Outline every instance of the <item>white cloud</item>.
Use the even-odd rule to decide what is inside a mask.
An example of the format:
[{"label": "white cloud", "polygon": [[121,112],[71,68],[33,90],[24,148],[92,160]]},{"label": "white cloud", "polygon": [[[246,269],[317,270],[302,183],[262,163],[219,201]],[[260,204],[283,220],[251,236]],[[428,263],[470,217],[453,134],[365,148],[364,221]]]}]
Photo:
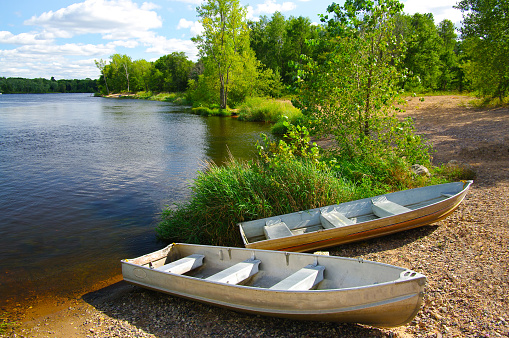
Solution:
[{"label": "white cloud", "polygon": [[190,40],[174,39],[176,38],[168,39],[162,36],[154,36],[145,43],[148,47],[145,52],[151,53],[155,53],[160,55],[164,55],[169,54],[175,52],[184,52],[189,59],[193,61],[197,61],[198,50],[195,44]]},{"label": "white cloud", "polygon": [[[49,79],[53,76],[59,79],[67,79],[98,78],[100,74],[94,62],[94,58],[70,61],[66,55],[46,53],[35,54],[31,51],[23,50],[0,50],[0,59],[3,65],[0,69],[0,76],[11,77],[21,77],[30,78],[41,77]],[[62,47],[61,51],[68,51],[74,49],[72,46]]]},{"label": "white cloud", "polygon": [[205,1],[203,0],[174,0],[172,1],[178,2],[187,3],[187,4],[200,5]]},{"label": "white cloud", "polygon": [[0,31],[0,43],[8,44],[21,45],[32,45],[39,44],[50,43],[54,41],[54,34],[32,32],[28,33],[22,33],[15,35],[10,32],[6,31]]},{"label": "white cloud", "polygon": [[196,21],[189,21],[183,18],[181,18],[177,26],[177,29],[190,29],[190,30],[193,35],[193,36],[200,35],[203,31],[203,26],[200,22]]},{"label": "white cloud", "polygon": [[70,37],[77,35],[91,33],[102,34],[106,31],[109,33],[103,37],[110,39],[135,37],[139,37],[142,33],[162,26],[162,20],[153,9],[158,6],[150,3],[144,3],[141,7],[129,0],[87,0],[80,3],[76,3],[56,11],[49,11],[25,21],[25,25],[36,25],[44,27],[46,30]]},{"label": "white cloud", "polygon": [[280,4],[275,2],[277,1],[275,0],[265,0],[265,2],[261,4],[256,5],[256,8],[253,8],[253,14],[272,14],[276,12],[276,11],[283,12],[294,10],[297,6],[292,2],[284,2]]},{"label": "white cloud", "polygon": [[423,14],[428,13],[432,13],[434,17],[435,23],[437,24],[445,19],[450,19],[457,27],[462,19],[462,14],[460,10],[453,8],[457,3],[457,0],[430,0],[426,1],[418,0],[407,0],[402,2],[404,5],[404,12],[408,14],[412,14],[419,13]]}]

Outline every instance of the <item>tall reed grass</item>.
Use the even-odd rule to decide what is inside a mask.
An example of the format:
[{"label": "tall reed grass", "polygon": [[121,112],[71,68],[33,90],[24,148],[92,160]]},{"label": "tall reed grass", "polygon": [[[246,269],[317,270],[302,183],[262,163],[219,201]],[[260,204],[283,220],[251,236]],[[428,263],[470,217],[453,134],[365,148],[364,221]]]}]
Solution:
[{"label": "tall reed grass", "polygon": [[256,97],[248,97],[245,101],[239,108],[239,120],[258,122],[270,122],[275,123],[279,121],[284,117],[285,117],[291,122],[300,117],[302,117],[302,114],[299,109],[295,108],[289,101],[276,100],[268,98]]},{"label": "tall reed grass", "polygon": [[268,166],[258,162],[240,162],[232,159],[226,166],[221,167],[211,164],[210,168],[197,177],[192,188],[192,195],[190,201],[165,210],[162,215],[162,221],[157,228],[158,235],[162,240],[237,246],[242,244],[237,225],[240,222],[339,203],[355,198],[355,190],[353,186],[338,178],[329,170],[318,169],[315,164],[309,161],[287,161]]}]

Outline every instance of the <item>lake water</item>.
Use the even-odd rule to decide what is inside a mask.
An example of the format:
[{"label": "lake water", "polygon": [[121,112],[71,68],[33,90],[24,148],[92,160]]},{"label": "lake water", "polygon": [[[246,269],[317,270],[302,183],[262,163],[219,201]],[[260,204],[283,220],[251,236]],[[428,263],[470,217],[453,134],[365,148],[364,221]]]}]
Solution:
[{"label": "lake water", "polygon": [[132,258],[158,249],[165,245],[156,241],[154,229],[158,221],[158,215],[164,206],[185,200],[189,195],[189,183],[204,166],[205,160],[220,163],[227,158],[229,150],[236,158],[251,158],[255,152],[255,145],[260,133],[269,131],[266,124],[240,122],[233,118],[201,117],[184,112],[184,108],[172,104],[151,101],[96,98],[86,94],[55,94],[29,95],[0,95],[0,307],[43,295],[68,296],[120,273],[120,259]]}]

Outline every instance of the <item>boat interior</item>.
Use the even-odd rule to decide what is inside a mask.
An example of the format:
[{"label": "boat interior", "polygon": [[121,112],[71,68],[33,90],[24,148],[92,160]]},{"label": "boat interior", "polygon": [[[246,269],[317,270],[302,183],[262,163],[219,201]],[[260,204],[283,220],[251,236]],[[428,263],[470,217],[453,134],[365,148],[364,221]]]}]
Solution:
[{"label": "boat interior", "polygon": [[275,239],[330,229],[354,225],[378,219],[406,213],[415,210],[440,202],[449,198],[458,193],[457,191],[438,191],[425,197],[425,199],[417,200],[414,198],[395,198],[391,195],[389,200],[386,195],[320,208],[314,209],[273,217],[246,222],[239,224],[245,244],[266,240]]},{"label": "boat interior", "polygon": [[129,262],[158,272],[197,278],[212,282],[263,288],[273,290],[301,291],[310,290],[325,290],[365,286],[414,277],[416,273],[406,269],[374,262],[348,258],[323,256],[275,251],[256,250],[220,247],[174,245],[155,253],[138,258]]}]

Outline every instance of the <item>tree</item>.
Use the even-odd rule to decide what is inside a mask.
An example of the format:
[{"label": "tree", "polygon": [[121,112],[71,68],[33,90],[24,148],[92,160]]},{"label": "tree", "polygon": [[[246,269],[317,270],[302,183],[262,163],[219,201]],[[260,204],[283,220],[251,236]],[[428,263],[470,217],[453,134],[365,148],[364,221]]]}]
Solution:
[{"label": "tree", "polygon": [[143,59],[133,61],[132,66],[132,74],[134,82],[134,86],[133,86],[136,91],[150,91],[150,79],[152,74],[153,68],[153,63],[147,61]]},{"label": "tree", "polygon": [[461,29],[462,38],[464,42],[465,49],[471,60],[465,69],[472,80],[473,86],[482,94],[487,96],[498,97],[501,101],[509,90],[509,48],[509,2],[506,0],[461,0],[456,7],[463,12],[463,25]]},{"label": "tree", "polygon": [[[326,30],[323,34],[323,38],[312,43],[326,44],[321,47],[326,52],[315,59],[307,58],[307,63],[299,73],[301,83],[295,103],[312,122],[313,132],[318,136],[334,136],[339,156],[350,158],[369,156],[387,156],[395,153],[399,156],[406,156],[409,161],[415,160],[423,153],[418,151],[422,145],[419,138],[411,134],[412,127],[410,122],[399,122],[393,112],[392,106],[398,94],[400,77],[398,71],[402,50],[394,36],[395,20],[397,14],[401,12],[403,6],[396,0],[360,1],[354,0],[346,0],[344,6],[333,4],[327,8],[333,17],[322,16],[322,20],[326,23]],[[423,156],[420,163],[425,162],[430,157]]]},{"label": "tree", "polygon": [[441,43],[440,38],[431,13],[424,14],[416,13],[412,16],[399,16],[407,21],[406,29],[403,33],[405,42],[407,47],[406,54],[403,63],[409,73],[407,79],[404,84],[405,90],[418,91],[434,89],[439,88]]},{"label": "tree", "polygon": [[204,4],[197,8],[204,30],[203,34],[192,39],[197,45],[199,50],[200,56],[206,60],[205,65],[214,68],[219,84],[220,100],[220,106],[223,110],[227,107],[228,93],[232,72],[242,64],[249,48],[249,31],[245,22],[246,8],[240,7],[239,0],[208,0]]},{"label": "tree", "polygon": [[181,92],[187,89],[188,82],[193,65],[192,61],[188,60],[184,52],[174,53],[160,57],[159,59],[155,61],[154,66],[157,71],[156,75],[157,81],[159,85],[158,90],[161,91],[172,92],[176,91]]},{"label": "tree", "polygon": [[104,79],[106,89],[106,93],[109,94],[109,92],[106,75],[105,71],[104,71],[107,64],[105,63],[107,62],[101,59],[99,61],[95,60],[94,61],[96,65],[96,66],[100,71]]},{"label": "tree", "polygon": [[[112,66],[118,82],[120,82],[118,78],[120,76],[125,78],[127,87],[127,92],[130,92],[130,76],[132,69],[132,61],[131,57],[127,55],[113,54],[111,57],[111,61],[110,65]],[[122,91],[121,87],[118,91]]]},{"label": "tree", "polygon": [[440,65],[440,73],[438,81],[439,89],[442,90],[448,90],[455,89],[460,87],[460,81],[462,77],[461,70],[458,63],[458,59],[456,52],[458,43],[454,25],[451,20],[444,19],[438,26],[438,34],[441,40]]}]

